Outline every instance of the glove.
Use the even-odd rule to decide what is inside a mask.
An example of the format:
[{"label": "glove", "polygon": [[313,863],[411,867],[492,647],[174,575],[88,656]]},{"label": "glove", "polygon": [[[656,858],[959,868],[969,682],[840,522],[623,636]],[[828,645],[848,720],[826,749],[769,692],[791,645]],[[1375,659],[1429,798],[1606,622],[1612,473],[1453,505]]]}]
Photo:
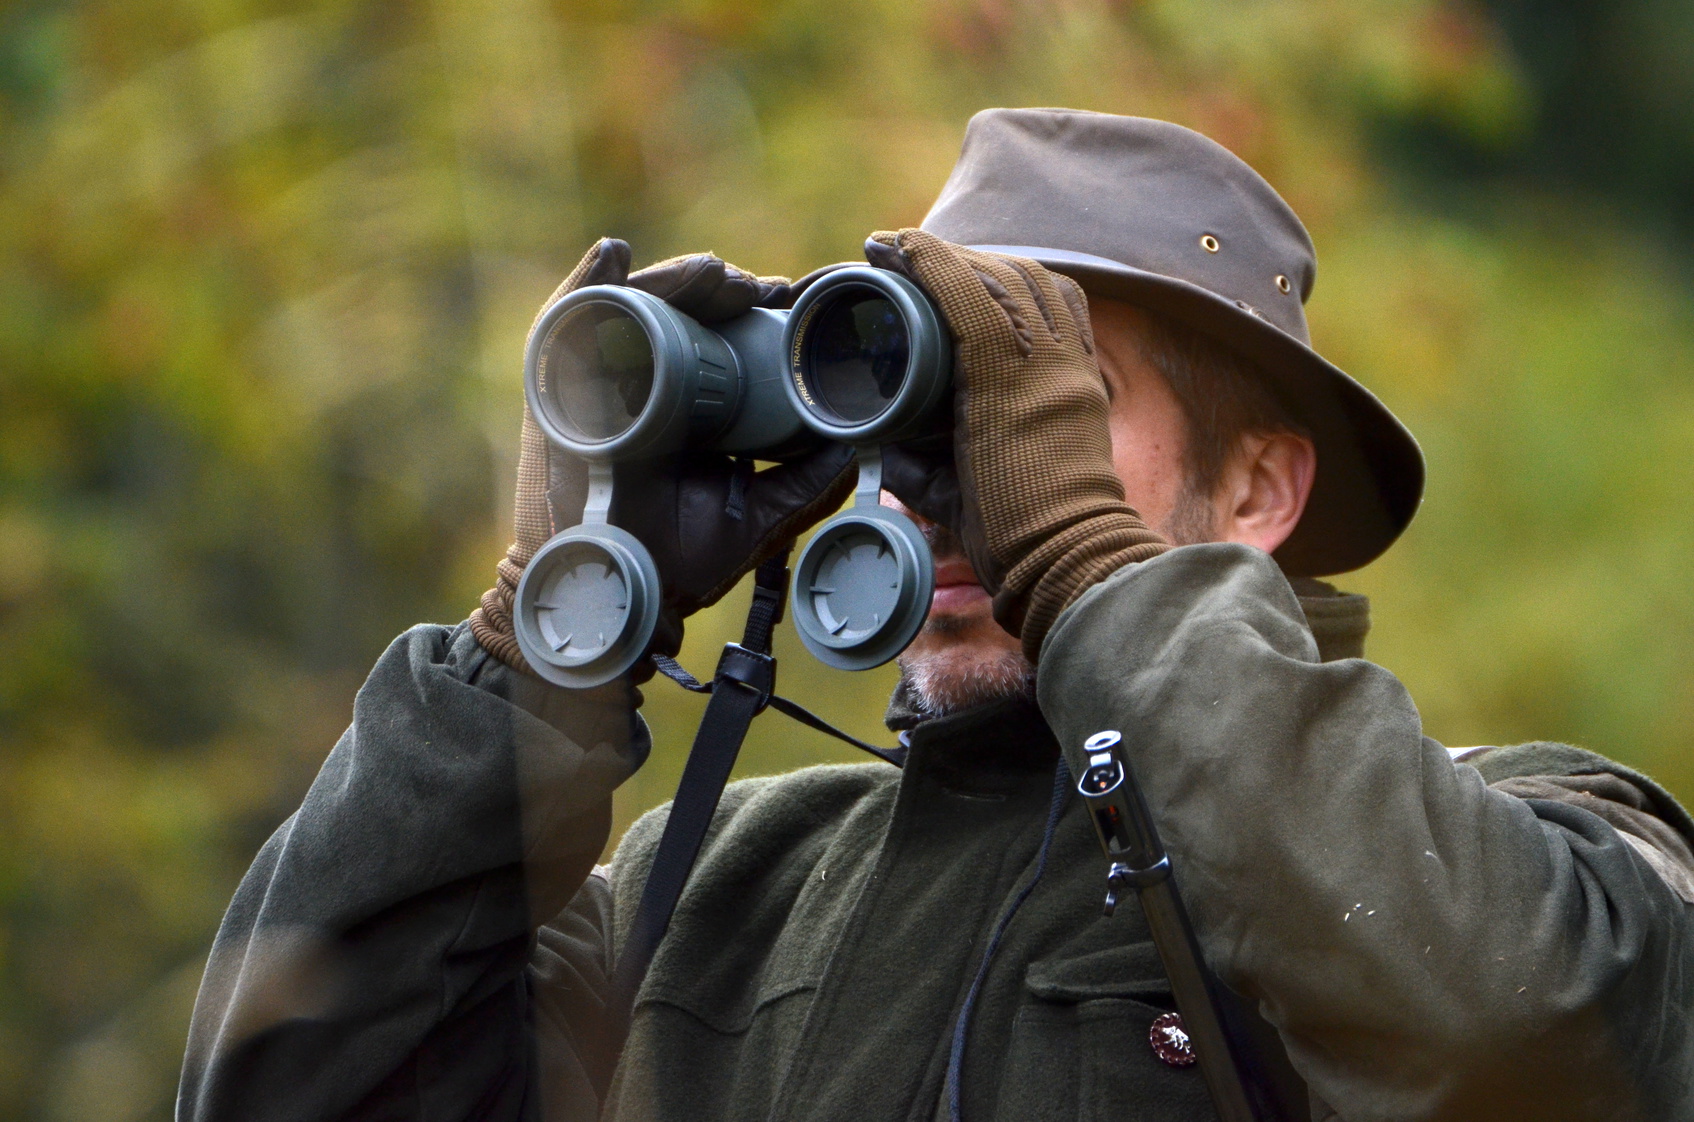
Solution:
[{"label": "glove", "polygon": [[955,337],[953,465],[913,452],[885,454],[884,485],[920,514],[953,528],[985,589],[992,597],[995,620],[1020,640],[1026,657],[1035,663],[1046,634],[1062,611],[1088,588],[1124,565],[1149,559],[1171,548],[1126,502],[1123,487],[1113,468],[1105,387],[1095,357],[1086,300],[1076,283],[1030,260],[965,249],[918,229],[874,233],[865,246],[870,264],[902,273],[922,287],[939,308]]},{"label": "glove", "polygon": [[[751,461],[698,450],[614,467],[612,522],[634,534],[651,552],[663,585],[660,615],[650,650],[674,656],[682,645],[683,619],[720,599],[747,573],[846,500],[856,477],[856,463],[848,446],[832,444],[803,458],[753,473]],[[547,443],[526,405],[523,416],[515,505],[515,540],[496,569],[496,580],[468,621],[479,643],[495,657],[520,671],[533,674],[516,643],[511,612],[517,585],[532,556],[551,536],[579,522],[587,494],[586,462]],[[630,246],[617,239],[604,239],[594,246],[542,307],[542,312],[572,291],[595,284],[625,284],[649,292],[706,325],[735,318],[756,307],[789,307],[798,291],[783,278],[758,278],[705,253],[673,258],[630,275]],[[638,684],[653,675],[652,664],[644,657],[631,671]]]}]

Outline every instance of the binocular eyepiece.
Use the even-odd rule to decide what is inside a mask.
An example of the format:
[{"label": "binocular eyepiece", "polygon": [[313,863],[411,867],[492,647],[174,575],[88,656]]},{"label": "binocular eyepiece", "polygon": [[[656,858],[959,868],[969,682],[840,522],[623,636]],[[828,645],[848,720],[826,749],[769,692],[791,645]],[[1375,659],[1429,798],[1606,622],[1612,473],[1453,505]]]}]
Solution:
[{"label": "binocular eyepiece", "polygon": [[758,309],[709,328],[646,292],[622,286],[595,286],[572,292],[542,313],[526,353],[525,386],[529,409],[548,441],[589,461],[592,483],[582,524],[558,534],[539,550],[520,582],[515,608],[516,638],[531,666],[554,683],[578,688],[601,684],[623,673],[647,646],[660,593],[652,559],[632,536],[605,523],[611,496],[609,464],[698,449],[781,462],[835,440],[857,448],[861,472],[855,507],[822,525],[796,563],[791,604],[802,640],[815,656],[840,669],[866,669],[889,660],[912,641],[928,610],[934,575],[928,547],[911,519],[879,506],[880,446],[931,430],[951,391],[951,340],[939,312],[917,286],[901,275],[865,266],[849,266],[829,272],[808,287],[790,311]]}]

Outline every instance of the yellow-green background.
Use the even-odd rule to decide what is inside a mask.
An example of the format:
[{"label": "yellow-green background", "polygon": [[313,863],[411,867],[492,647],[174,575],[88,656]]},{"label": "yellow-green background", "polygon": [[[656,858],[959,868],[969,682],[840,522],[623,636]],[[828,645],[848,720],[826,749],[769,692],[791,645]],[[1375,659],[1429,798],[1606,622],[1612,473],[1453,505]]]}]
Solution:
[{"label": "yellow-green background", "polygon": [[[681,0],[5,0],[0,5],[0,1118],[165,1119],[197,975],[223,905],[256,846],[291,809],[344,722],[363,670],[406,624],[462,619],[506,543],[524,333],[534,309],[595,235],[625,236],[641,260],[706,248],[767,274],[853,257],[868,230],[917,222],[944,178],[970,112],[988,105],[1062,105],[1166,117],[1206,131],[1255,164],[1307,219],[1322,262],[1311,314],[1317,346],[1380,393],[1422,439],[1431,468],[1424,512],[1388,558],[1342,582],[1375,598],[1374,655],[1408,682],[1434,736],[1454,744],[1568,738],[1644,767],[1692,798],[1694,335],[1688,253],[1694,195],[1694,6],[1687,0],[1499,0],[1479,6],[1430,0]],[[783,689],[862,735],[874,735],[891,674],[827,673],[784,637]],[[652,763],[618,797],[620,824],[668,794],[700,704],[659,682],[648,710],[661,735]],[[768,715],[746,746],[744,772],[844,758],[827,740]],[[746,599],[694,623],[683,661],[704,674]]]}]

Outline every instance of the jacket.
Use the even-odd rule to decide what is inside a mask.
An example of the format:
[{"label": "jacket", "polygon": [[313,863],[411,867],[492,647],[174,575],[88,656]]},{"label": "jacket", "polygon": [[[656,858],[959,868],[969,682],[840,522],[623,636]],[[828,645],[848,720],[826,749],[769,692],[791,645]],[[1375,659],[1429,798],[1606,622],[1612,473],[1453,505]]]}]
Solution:
[{"label": "jacket", "polygon": [[[1055,761],[1101,728],[1123,732],[1211,966],[1275,1026],[1322,1119],[1694,1119],[1694,940],[1690,939],[1694,822],[1651,780],[1593,754],[1550,744],[1478,752],[1461,762],[1423,735],[1414,705],[1390,673],[1357,657],[1321,662],[1307,613],[1269,557],[1242,546],[1182,548],[1105,580],[1064,613],[1041,651],[1036,705],[1014,699],[915,727],[904,771],[883,763],[813,768],[731,784],[623,1037],[603,1017],[607,981],[665,820],[662,808],[631,827],[607,870],[592,868],[608,829],[610,791],[641,761],[648,742],[623,685],[561,699],[489,660],[464,629],[414,628],[382,657],[304,805],[261,850],[218,933],[192,1027],[178,1111],[181,1119],[924,1119],[948,1116],[943,1084],[956,1042],[963,1119],[1192,1119],[1212,1116],[1197,1070],[1167,1066],[1148,1043],[1152,1021],[1171,1007],[1169,988],[1136,907],[1101,916],[1105,866],[1077,800],[1055,785]],[[956,1023],[974,982],[979,990],[961,1038]]]}]

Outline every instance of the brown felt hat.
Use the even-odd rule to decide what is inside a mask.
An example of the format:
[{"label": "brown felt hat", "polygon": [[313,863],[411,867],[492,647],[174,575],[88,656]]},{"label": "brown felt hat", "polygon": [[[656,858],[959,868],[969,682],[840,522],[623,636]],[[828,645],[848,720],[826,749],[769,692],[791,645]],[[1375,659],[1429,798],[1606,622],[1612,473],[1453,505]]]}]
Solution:
[{"label": "brown felt hat", "polygon": [[1311,349],[1304,307],[1316,274],[1311,238],[1291,209],[1257,173],[1222,146],[1187,128],[1156,120],[1059,109],[990,109],[970,121],[959,160],[922,227],[954,243],[1032,258],[1075,279],[1092,295],[1123,300],[1181,321],[1253,361],[1285,404],[1308,426],[1317,451],[1317,474],[1302,522],[1274,556],[1290,576],[1322,576],[1355,569],[1380,556],[1407,526],[1418,508],[1424,481],[1423,457],[1411,434],[1373,394]]}]

